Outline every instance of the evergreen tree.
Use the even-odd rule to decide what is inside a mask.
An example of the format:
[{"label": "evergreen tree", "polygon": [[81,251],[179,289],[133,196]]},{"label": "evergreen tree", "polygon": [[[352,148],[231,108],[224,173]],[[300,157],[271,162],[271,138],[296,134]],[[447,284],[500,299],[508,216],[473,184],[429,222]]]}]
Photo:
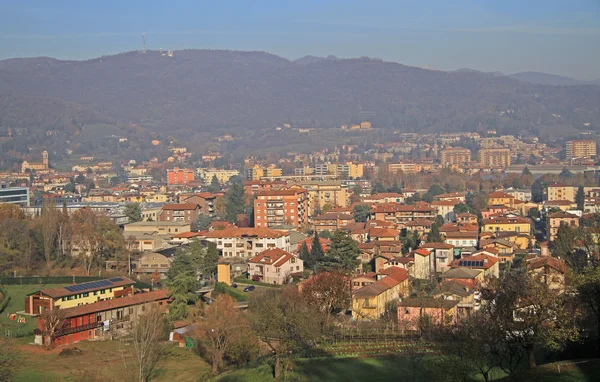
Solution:
[{"label": "evergreen tree", "polygon": [[540,203],[543,201],[544,189],[544,184],[542,180],[538,178],[533,183],[531,187],[532,195],[532,201],[536,203]]},{"label": "evergreen tree", "polygon": [[585,195],[583,186],[579,186],[578,191],[577,189],[575,200],[577,204],[577,208],[582,211],[584,211],[585,201]]},{"label": "evergreen tree", "polygon": [[308,261],[304,264],[309,268],[314,268],[316,264],[320,262],[324,257],[324,252],[318,235],[314,235],[308,259]]},{"label": "evergreen tree", "polygon": [[236,223],[238,214],[243,214],[245,210],[245,200],[244,196],[245,196],[243,185],[244,184],[236,182],[231,185],[231,187],[225,196],[226,220],[232,223]]},{"label": "evergreen tree", "polygon": [[213,187],[218,190],[221,186],[218,179],[216,175],[213,175],[212,179],[211,180],[211,187]]},{"label": "evergreen tree", "polygon": [[305,263],[306,265],[306,261],[309,261],[310,255],[306,242],[304,241],[301,246],[299,253],[299,258],[303,260]]},{"label": "evergreen tree", "polygon": [[324,256],[321,262],[322,267],[329,270],[354,271],[360,263],[359,256],[361,252],[356,241],[350,237],[344,232],[338,229],[335,233],[331,242],[326,256]]},{"label": "evergreen tree", "polygon": [[527,166],[523,169],[523,170],[521,175],[524,176],[528,175],[532,175],[530,171]]},{"label": "evergreen tree", "polygon": [[389,192],[396,193],[401,193],[402,191],[397,182],[394,182],[394,183],[391,188],[390,186]]},{"label": "evergreen tree", "polygon": [[445,193],[446,191],[444,188],[437,184],[435,184],[430,187],[426,193],[422,198],[422,200],[427,202],[430,203],[432,202],[435,196]]},{"label": "evergreen tree", "polygon": [[210,215],[206,214],[200,214],[197,219],[196,222],[196,229],[199,231],[208,230],[208,229],[210,225],[213,221],[213,219]]},{"label": "evergreen tree", "polygon": [[358,204],[354,206],[353,211],[353,216],[355,221],[358,222],[366,222],[368,219],[370,215],[370,209],[369,205],[365,204]]},{"label": "evergreen tree", "polygon": [[428,242],[434,242],[439,243],[443,242],[442,237],[440,232],[440,228],[439,221],[438,223],[437,221],[432,224],[430,232],[428,234]]},{"label": "evergreen tree", "polygon": [[128,217],[130,223],[133,222],[138,222],[142,220],[141,208],[139,204],[140,203],[130,203],[125,206],[124,214]]}]

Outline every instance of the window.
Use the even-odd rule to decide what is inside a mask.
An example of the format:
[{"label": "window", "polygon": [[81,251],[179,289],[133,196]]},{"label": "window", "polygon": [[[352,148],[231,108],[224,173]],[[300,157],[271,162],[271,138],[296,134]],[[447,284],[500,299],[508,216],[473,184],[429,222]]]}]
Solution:
[{"label": "window", "polygon": [[370,299],[366,298],[364,300],[364,306],[367,307],[369,306],[369,300]]},{"label": "window", "polygon": [[83,297],[89,297],[89,293],[83,293]]},{"label": "window", "polygon": [[232,243],[226,243],[225,242],[224,247],[229,248],[231,248],[233,246]]},{"label": "window", "polygon": [[257,203],[257,207],[260,207],[260,203]]},{"label": "window", "polygon": [[276,273],[280,273],[280,268],[276,268]]},{"label": "window", "polygon": [[264,246],[264,244],[262,243],[257,243],[254,245],[258,248],[263,248]]},{"label": "window", "polygon": [[100,294],[105,294],[106,292],[106,290],[102,290],[101,289]]},{"label": "window", "polygon": [[94,291],[93,294],[95,296],[99,293],[96,291]]},{"label": "window", "polygon": [[62,297],[61,301],[66,301],[66,297]]},{"label": "window", "polygon": [[294,257],[293,256],[290,260],[291,263],[295,263],[296,262],[296,258]]}]

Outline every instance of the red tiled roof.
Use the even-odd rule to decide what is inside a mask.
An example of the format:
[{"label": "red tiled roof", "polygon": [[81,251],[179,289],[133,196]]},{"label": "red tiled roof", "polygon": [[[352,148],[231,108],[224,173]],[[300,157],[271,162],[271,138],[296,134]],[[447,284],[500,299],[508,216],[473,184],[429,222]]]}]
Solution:
[{"label": "red tiled roof", "polygon": [[376,207],[374,210],[375,213],[381,213],[402,212],[432,212],[435,210],[429,205],[403,205],[396,203],[390,203],[386,204],[382,204]]},{"label": "red tiled roof", "polygon": [[514,196],[510,194],[500,191],[496,191],[491,193],[487,196],[490,198],[507,198],[514,199]]},{"label": "red tiled roof", "polygon": [[294,256],[286,251],[278,248],[266,250],[256,256],[248,260],[250,263],[274,265],[274,266],[279,267],[290,259]]},{"label": "red tiled roof", "polygon": [[520,216],[510,217],[506,217],[502,216],[504,217],[496,217],[488,219],[483,219],[483,224],[505,224],[526,223],[530,223],[529,219]]},{"label": "red tiled roof", "polygon": [[559,272],[564,274],[566,271],[566,264],[560,259],[554,257],[548,256],[541,257],[537,257],[527,261],[527,266],[528,270],[531,270],[541,268],[547,266],[554,269]]},{"label": "red tiled roof", "polygon": [[420,248],[413,251],[412,252],[412,253],[417,254],[423,256],[429,256],[431,252],[424,248]]},{"label": "red tiled roof", "polygon": [[399,236],[400,232],[396,230],[388,228],[371,228],[369,231],[369,236],[372,237],[393,237],[395,238]]},{"label": "red tiled roof", "polygon": [[432,249],[450,249],[454,248],[453,245],[445,243],[429,242],[421,245],[422,248],[426,248],[427,249],[431,248]]},{"label": "red tiled roof", "polygon": [[172,234],[172,238],[191,238],[201,236],[203,236],[203,233],[199,232],[182,232],[184,233],[180,233],[173,235]]},{"label": "red tiled roof", "polygon": [[393,266],[386,268],[379,272],[379,274],[385,275],[394,279],[399,282],[402,282],[408,279],[409,275],[407,270],[405,269],[394,266]]},{"label": "red tiled roof", "polygon": [[168,299],[168,290],[165,289],[143,293],[138,293],[132,296],[129,296],[102,301],[70,308],[62,309],[61,310],[65,315],[66,318],[75,317],[83,315],[105,311],[139,304]]}]

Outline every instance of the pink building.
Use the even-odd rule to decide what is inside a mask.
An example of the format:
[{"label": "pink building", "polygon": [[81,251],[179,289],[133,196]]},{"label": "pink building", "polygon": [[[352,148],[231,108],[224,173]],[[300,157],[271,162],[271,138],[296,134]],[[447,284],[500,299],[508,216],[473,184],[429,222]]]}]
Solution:
[{"label": "pink building", "polygon": [[398,321],[399,326],[403,327],[407,330],[419,330],[424,323],[438,325],[453,325],[457,323],[459,318],[457,306],[460,301],[456,300],[439,299],[428,297],[423,298],[413,298],[405,299],[399,302],[397,307]]}]

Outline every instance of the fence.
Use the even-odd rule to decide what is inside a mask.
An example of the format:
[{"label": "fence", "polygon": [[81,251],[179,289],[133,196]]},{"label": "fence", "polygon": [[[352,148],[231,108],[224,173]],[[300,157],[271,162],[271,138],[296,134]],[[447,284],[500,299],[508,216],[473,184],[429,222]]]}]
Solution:
[{"label": "fence", "polygon": [[[105,277],[89,276],[19,276],[15,277],[0,277],[0,285],[32,285],[36,284],[40,285],[49,284],[66,284],[81,283],[105,279]],[[134,286],[139,289],[146,288],[150,288],[150,284],[137,280],[133,280],[137,282]]]}]

